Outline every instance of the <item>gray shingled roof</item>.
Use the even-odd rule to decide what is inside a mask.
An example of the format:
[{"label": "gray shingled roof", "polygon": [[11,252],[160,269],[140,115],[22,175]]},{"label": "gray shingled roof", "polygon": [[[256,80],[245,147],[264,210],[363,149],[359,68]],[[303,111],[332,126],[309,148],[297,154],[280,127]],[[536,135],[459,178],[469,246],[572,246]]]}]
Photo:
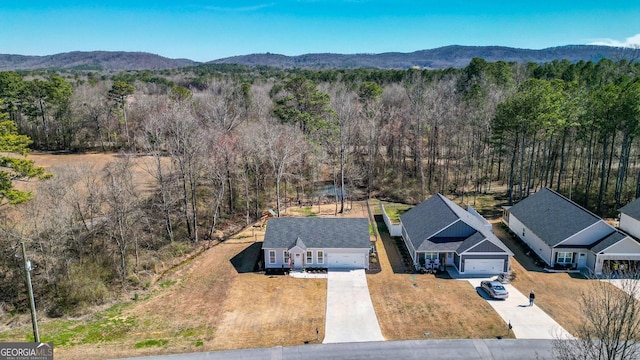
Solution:
[{"label": "gray shingled roof", "polygon": [[550,246],[555,246],[569,237],[602,220],[602,219],[565,197],[548,188],[543,188],[536,193],[529,196],[510,208],[509,211],[514,216],[542,240]]},{"label": "gray shingled roof", "polygon": [[[440,194],[435,195],[403,214],[400,218],[403,226],[417,251],[440,252],[455,252],[460,253],[487,239],[500,248],[506,253],[512,255],[506,246],[489,230],[485,228],[483,223],[476,217],[447,198]],[[465,238],[455,238],[437,237],[439,232],[457,222],[469,227],[469,235]]]},{"label": "gray shingled roof", "polygon": [[284,248],[288,249],[296,245],[301,243],[307,248],[369,248],[370,244],[368,220],[364,218],[292,218],[272,218],[268,220],[263,244],[262,248]]},{"label": "gray shingled roof", "polygon": [[629,236],[621,231],[617,230],[612,233],[599,240],[592,245],[591,250],[596,254],[604,250],[620,241]]},{"label": "gray shingled roof", "polygon": [[640,198],[639,198],[619,209],[619,212],[629,216],[637,220],[640,220]]},{"label": "gray shingled roof", "polygon": [[485,240],[486,238],[484,235],[479,232],[477,232],[467,238],[458,248],[457,250],[458,254],[459,254],[467,250]]},{"label": "gray shingled roof", "polygon": [[455,212],[451,209],[440,194],[436,194],[420,204],[401,215],[400,219],[415,249],[419,249],[424,241],[459,219]]}]

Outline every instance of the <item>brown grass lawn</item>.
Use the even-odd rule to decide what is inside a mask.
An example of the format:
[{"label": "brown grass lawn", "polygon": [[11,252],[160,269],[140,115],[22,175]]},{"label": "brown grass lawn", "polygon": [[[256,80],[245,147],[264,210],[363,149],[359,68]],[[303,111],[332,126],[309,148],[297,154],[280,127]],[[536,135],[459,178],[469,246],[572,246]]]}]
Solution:
[{"label": "brown grass lawn", "polygon": [[[238,273],[231,260],[254,244],[253,239],[262,240],[263,232],[249,228],[234,238],[211,248],[183,268],[158,283],[158,290],[147,299],[135,302],[123,312],[122,319],[135,319],[137,325],[122,341],[100,343],[56,348],[56,357],[67,359],[92,359],[243,348],[299,345],[306,341],[315,342],[315,331],[316,325],[323,340],[326,298],[326,279],[297,279],[286,276],[271,277],[255,273]],[[165,341],[164,345],[135,348],[146,341]]]},{"label": "brown grass lawn", "polygon": [[[300,345],[306,342],[316,343],[316,326],[319,332],[319,341],[323,340],[326,309],[326,279],[299,279],[286,276],[269,277],[265,275],[237,270],[233,263],[250,248],[259,248],[264,235],[264,229],[249,227],[225,242],[212,247],[190,263],[157,283],[156,290],[149,298],[135,302],[121,314],[124,319],[135,319],[136,326],[123,341],[101,343],[97,349],[95,344],[80,345],[56,348],[56,356],[66,359],[104,358],[244,348]],[[335,205],[330,204],[310,209],[300,208],[287,209],[287,216],[334,216]],[[354,203],[353,207],[341,217],[367,217],[366,203]],[[138,348],[136,346],[147,341],[167,341],[163,345]]]}]

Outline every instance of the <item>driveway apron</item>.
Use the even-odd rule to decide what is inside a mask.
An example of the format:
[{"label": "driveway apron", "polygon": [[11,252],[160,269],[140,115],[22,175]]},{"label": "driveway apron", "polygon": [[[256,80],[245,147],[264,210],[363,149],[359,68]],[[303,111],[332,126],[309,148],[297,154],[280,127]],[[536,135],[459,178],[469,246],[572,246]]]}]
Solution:
[{"label": "driveway apron", "polygon": [[529,307],[529,299],[510,284],[503,284],[509,293],[509,297],[504,300],[497,300],[491,299],[485,291],[479,288],[482,280],[493,280],[486,278],[472,278],[468,280],[471,285],[475,287],[480,295],[484,297],[488,302],[507,324],[510,323],[514,334],[518,339],[571,339],[574,337],[569,333],[553,319],[536,305]]},{"label": "driveway apron", "polygon": [[328,274],[325,337],[322,343],[337,343],[379,341],[384,341],[370,296],[364,269],[358,270],[329,270]]}]

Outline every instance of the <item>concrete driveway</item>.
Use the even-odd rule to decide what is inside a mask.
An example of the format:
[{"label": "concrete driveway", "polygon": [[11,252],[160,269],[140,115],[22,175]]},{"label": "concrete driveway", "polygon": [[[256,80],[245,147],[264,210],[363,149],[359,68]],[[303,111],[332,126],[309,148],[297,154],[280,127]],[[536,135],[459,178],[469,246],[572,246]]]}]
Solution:
[{"label": "concrete driveway", "polygon": [[326,318],[324,343],[335,343],[384,341],[371,300],[364,269],[357,270],[329,270],[328,275]]},{"label": "concrete driveway", "polygon": [[507,324],[511,323],[513,331],[517,339],[570,339],[574,337],[569,333],[547,314],[536,305],[529,307],[528,293],[526,297],[513,286],[509,284],[505,284],[505,288],[509,291],[509,297],[505,300],[497,300],[491,299],[485,291],[479,287],[482,280],[493,280],[488,278],[472,278],[466,280],[476,289],[479,295],[486,299],[494,309],[504,320]]}]

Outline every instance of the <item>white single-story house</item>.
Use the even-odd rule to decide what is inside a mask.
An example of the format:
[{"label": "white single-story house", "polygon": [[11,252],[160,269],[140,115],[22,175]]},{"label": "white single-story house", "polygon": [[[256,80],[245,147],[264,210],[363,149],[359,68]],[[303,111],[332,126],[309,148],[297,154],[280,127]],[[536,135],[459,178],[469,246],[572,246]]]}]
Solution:
[{"label": "white single-story house", "polygon": [[436,194],[400,216],[400,220],[402,228],[402,236],[414,264],[417,269],[434,264],[439,267],[448,266],[454,266],[460,274],[475,275],[473,274],[494,275],[509,271],[510,259],[513,254],[492,232],[491,225],[471,207],[466,211],[441,194]]},{"label": "white single-story house", "polygon": [[640,260],[640,244],[635,239],[569,199],[548,188],[543,188],[513,206],[504,208],[503,222],[549,266],[573,267],[579,269],[585,269],[596,274],[601,274],[605,271],[617,268],[620,263]]},{"label": "white single-story house", "polygon": [[265,269],[292,269],[315,268],[340,269],[368,269],[371,244],[369,232],[369,223],[367,218],[303,218],[286,217],[282,218],[272,218],[268,220],[263,246]]}]

